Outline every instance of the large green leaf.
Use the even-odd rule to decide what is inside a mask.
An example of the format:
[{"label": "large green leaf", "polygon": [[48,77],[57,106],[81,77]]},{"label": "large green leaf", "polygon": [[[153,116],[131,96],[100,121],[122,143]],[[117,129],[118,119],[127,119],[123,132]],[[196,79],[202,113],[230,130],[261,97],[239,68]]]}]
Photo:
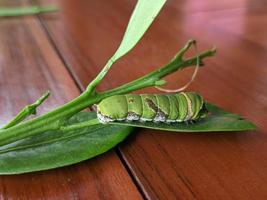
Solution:
[{"label": "large green leaf", "polygon": [[256,126],[252,123],[246,120],[239,116],[239,115],[224,111],[224,110],[214,105],[207,103],[206,106],[210,113],[207,117],[199,121],[192,124],[180,123],[174,123],[168,124],[164,123],[142,122],[113,122],[112,124],[122,125],[127,126],[141,127],[151,129],[165,130],[169,131],[180,132],[207,132],[230,131],[242,131],[255,130]]},{"label": "large green leaf", "polygon": [[[112,148],[127,137],[133,128],[125,126],[109,125],[104,125],[101,124],[92,126],[74,131],[67,132],[59,131],[51,131],[7,145],[0,148],[0,174],[16,174],[49,169],[69,165],[94,157],[107,151]],[[90,120],[96,118],[95,113],[78,113],[70,119],[67,125],[69,125]]]},{"label": "large green leaf", "polygon": [[138,0],[138,1],[134,10],[132,14],[125,33],[121,43],[118,49],[111,59],[112,61],[116,61],[117,60],[128,52],[133,48],[143,35],[151,24],[163,6],[166,1],[167,0]]},{"label": "large green leaf", "polygon": [[[83,128],[73,131],[64,132],[62,131],[51,131],[26,139],[21,140],[11,144],[0,147],[0,174],[16,174],[49,169],[69,165],[94,157],[107,151],[112,148],[127,137],[134,127],[142,127],[152,129],[164,130],[178,132],[204,132],[227,131],[242,131],[253,130],[257,127],[253,123],[241,118],[239,115],[227,112],[216,106],[211,104],[207,104],[207,108],[210,112],[209,116],[193,124],[178,123],[172,124],[145,122],[114,122],[113,125],[104,125],[100,124]],[[81,112],[72,117],[67,123],[66,126],[97,119],[95,113]]]}]

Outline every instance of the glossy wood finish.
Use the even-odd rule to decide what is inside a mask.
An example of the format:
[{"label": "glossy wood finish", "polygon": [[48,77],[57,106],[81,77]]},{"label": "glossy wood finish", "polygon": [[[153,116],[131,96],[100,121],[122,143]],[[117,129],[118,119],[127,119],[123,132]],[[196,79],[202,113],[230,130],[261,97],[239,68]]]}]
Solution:
[{"label": "glossy wood finish", "polygon": [[[2,125],[18,112],[24,106],[32,102],[40,96],[45,90],[50,90],[52,94],[45,104],[39,108],[40,113],[46,112],[78,96],[80,92],[46,35],[37,17],[25,17],[17,19],[13,18],[1,19],[0,24],[0,103],[0,117]],[[95,199],[141,199],[140,195],[127,172],[118,157],[113,150],[104,155],[83,163],[59,169],[36,173],[12,176],[0,176],[0,199],[87,199],[92,196]],[[14,1],[1,1],[1,6],[4,5],[19,5]]]},{"label": "glossy wood finish", "polygon": [[[122,163],[118,163],[118,158],[113,152],[79,165],[62,169],[75,171],[77,166],[94,165],[94,169],[105,174],[98,188],[103,189],[104,193],[102,198],[108,198],[105,192],[110,190],[114,192],[117,186],[119,195],[124,193],[128,197],[136,198],[136,190],[123,170],[122,165],[127,168],[145,197],[151,199],[267,199],[267,125],[266,121],[267,101],[267,70],[265,66],[267,62],[267,16],[266,12],[267,6],[264,0],[238,0],[214,1],[210,0],[196,1],[169,0],[162,12],[149,31],[133,51],[115,65],[98,90],[108,89],[134,79],[167,62],[186,41],[192,37],[198,40],[200,50],[216,45],[219,53],[214,57],[206,61],[206,67],[201,69],[196,81],[188,89],[200,92],[207,100],[217,104],[228,110],[239,113],[253,121],[260,127],[257,131],[241,133],[178,134],[160,131],[144,130],[139,129],[120,146],[118,153],[121,157]],[[61,14],[43,15],[39,17],[41,24],[30,29],[32,33],[37,30],[42,33],[38,40],[45,40],[46,46],[39,51],[55,58],[53,62],[49,59],[42,59],[51,62],[48,74],[56,74],[55,68],[59,68],[63,71],[63,64],[68,69],[81,89],[94,77],[116,49],[120,41],[134,5],[134,1],[104,0],[99,1],[79,0],[74,1],[68,0],[42,0],[38,2],[58,4],[61,9]],[[74,96],[77,90],[71,80],[65,85],[65,76],[57,77],[56,81],[46,78],[49,87],[54,87],[60,83],[64,89],[63,95],[58,96],[57,101],[48,104],[52,107]],[[170,82],[169,87],[178,87],[187,81],[193,70],[186,70],[167,78]],[[93,182],[89,181],[79,182],[79,188],[76,184],[68,185],[66,191],[70,190],[74,192],[82,188],[95,188],[99,183],[96,177]],[[45,181],[41,180],[40,184],[45,184],[54,173],[67,173],[59,169],[42,173],[36,173],[35,178],[42,177]],[[117,167],[121,172],[119,184],[114,183]],[[60,191],[50,186],[49,191],[54,194],[60,195]],[[5,107],[5,116],[11,116],[10,108]],[[95,193],[88,189],[84,189],[88,195],[94,197]],[[17,180],[16,177],[5,177],[5,181]],[[80,167],[77,171],[82,177],[84,167]],[[140,92],[156,92],[156,89],[147,89]],[[35,79],[31,81],[24,81],[24,84],[35,84]],[[83,198],[86,194],[81,192],[77,194],[78,198]],[[110,159],[117,164],[111,170]],[[4,79],[6,85],[12,85],[12,81]],[[17,186],[18,182],[14,181],[7,186]],[[5,94],[10,94],[8,89],[4,87]],[[37,187],[35,195],[42,191]],[[28,95],[31,99],[37,92]],[[6,184],[2,183],[2,188],[7,188]],[[13,94],[12,98],[17,98],[17,94]],[[77,196],[65,196],[71,199]],[[61,58],[64,63],[57,63]],[[64,95],[70,95],[64,99]],[[106,187],[105,181],[109,181]]]}]

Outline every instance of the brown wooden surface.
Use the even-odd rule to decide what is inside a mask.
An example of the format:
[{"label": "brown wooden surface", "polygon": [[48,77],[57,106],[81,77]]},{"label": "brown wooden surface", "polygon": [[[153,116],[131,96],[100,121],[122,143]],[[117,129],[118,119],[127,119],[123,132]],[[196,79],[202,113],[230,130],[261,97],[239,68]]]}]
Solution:
[{"label": "brown wooden surface", "polygon": [[[160,15],[135,50],[116,64],[99,88],[101,90],[111,88],[136,78],[167,62],[188,39],[193,37],[198,40],[200,50],[216,44],[219,54],[205,62],[207,67],[201,69],[196,81],[188,88],[200,93],[209,101],[215,103],[228,110],[243,115],[257,124],[259,128],[257,131],[240,133],[178,134],[168,132],[139,129],[122,144],[116,154],[112,151],[95,159],[70,167],[27,175],[0,177],[0,191],[3,197],[9,197],[15,199],[20,195],[25,198],[64,199],[94,199],[98,197],[104,199],[138,199],[142,193],[143,198],[160,199],[267,199],[267,193],[267,89],[267,26],[267,3],[263,0],[248,1],[240,0],[214,1],[210,0],[194,1],[169,0]],[[47,88],[51,89],[53,95],[46,104],[44,112],[76,96],[79,92],[72,77],[82,90],[97,73],[116,49],[122,36],[135,2],[131,1],[107,0],[96,1],[82,0],[70,1],[41,0],[38,2],[58,4],[61,10],[59,14],[42,15],[38,18],[30,17],[19,19],[0,19],[0,65],[1,75],[0,83],[1,95],[0,110],[1,123],[6,122],[19,108],[35,99]],[[188,80],[193,70],[186,71],[169,77],[169,87],[178,87]],[[140,92],[156,92],[156,89],[148,89]],[[141,188],[138,194],[136,187]]]},{"label": "brown wooden surface", "polygon": [[[53,47],[43,29],[37,17],[25,17],[17,19],[0,19],[0,107],[0,119],[2,125],[10,119],[24,106],[34,101],[46,90],[50,90],[52,94],[45,104],[38,110],[42,113],[46,112],[78,96],[80,92]],[[113,150],[104,155],[83,163],[59,169],[43,172],[12,176],[0,176],[0,199],[86,199],[93,197],[92,199],[125,199],[142,199],[140,195],[127,172],[118,157]],[[1,6],[6,5],[19,5],[14,1],[1,1]]]}]

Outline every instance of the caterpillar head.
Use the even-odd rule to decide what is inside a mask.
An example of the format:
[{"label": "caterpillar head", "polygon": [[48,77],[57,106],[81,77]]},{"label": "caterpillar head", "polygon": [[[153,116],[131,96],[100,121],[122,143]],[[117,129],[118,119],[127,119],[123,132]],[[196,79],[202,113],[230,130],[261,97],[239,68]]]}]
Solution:
[{"label": "caterpillar head", "polygon": [[206,107],[206,103],[203,103],[201,110],[199,112],[199,116],[198,114],[199,118],[200,119],[205,118],[209,113],[208,109]]}]

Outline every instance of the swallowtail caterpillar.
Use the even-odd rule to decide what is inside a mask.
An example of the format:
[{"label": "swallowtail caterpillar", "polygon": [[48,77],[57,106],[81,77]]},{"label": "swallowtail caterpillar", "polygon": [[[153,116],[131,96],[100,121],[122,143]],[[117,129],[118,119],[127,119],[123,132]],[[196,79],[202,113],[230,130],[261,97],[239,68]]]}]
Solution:
[{"label": "swallowtail caterpillar", "polygon": [[205,107],[205,103],[202,97],[196,93],[192,92],[182,92],[174,94],[135,94],[117,95],[109,97],[101,101],[97,106],[97,117],[101,123],[107,123],[113,121],[148,121],[169,123],[186,122],[196,121],[201,118],[204,118],[208,113]]}]

